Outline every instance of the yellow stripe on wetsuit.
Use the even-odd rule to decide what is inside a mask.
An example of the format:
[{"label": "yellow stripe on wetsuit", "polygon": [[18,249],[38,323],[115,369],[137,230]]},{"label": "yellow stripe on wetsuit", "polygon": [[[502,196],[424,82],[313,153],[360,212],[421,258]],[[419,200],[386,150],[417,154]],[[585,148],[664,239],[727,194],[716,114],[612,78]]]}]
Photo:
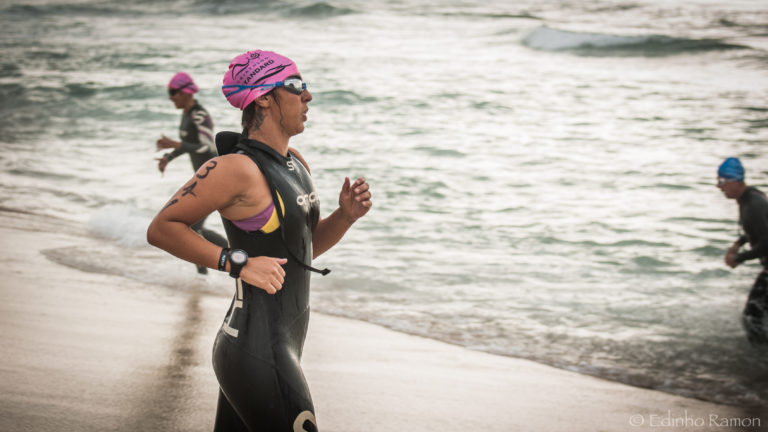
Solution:
[{"label": "yellow stripe on wetsuit", "polygon": [[[277,212],[276,206],[273,206],[273,211],[269,219],[260,230],[265,233],[268,234],[275,231],[280,225],[279,218]],[[281,196],[278,190],[275,195],[277,195],[282,212],[282,214],[285,214],[285,207]]]}]

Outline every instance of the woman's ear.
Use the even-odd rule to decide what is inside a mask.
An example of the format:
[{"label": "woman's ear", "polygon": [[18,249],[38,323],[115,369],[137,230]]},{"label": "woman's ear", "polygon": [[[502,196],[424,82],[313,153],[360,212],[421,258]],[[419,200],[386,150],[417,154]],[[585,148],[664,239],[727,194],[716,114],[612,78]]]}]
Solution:
[{"label": "woman's ear", "polygon": [[271,93],[269,93],[258,97],[255,101],[260,108],[266,109],[270,106],[272,101],[272,97]]}]

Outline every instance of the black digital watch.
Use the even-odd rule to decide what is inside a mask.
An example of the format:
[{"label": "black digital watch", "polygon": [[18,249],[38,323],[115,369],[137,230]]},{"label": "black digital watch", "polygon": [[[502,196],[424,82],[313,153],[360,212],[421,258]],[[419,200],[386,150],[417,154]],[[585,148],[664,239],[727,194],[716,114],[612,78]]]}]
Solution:
[{"label": "black digital watch", "polygon": [[249,257],[246,251],[239,249],[232,249],[228,254],[228,259],[230,263],[230,276],[234,278],[239,278],[240,273],[242,269],[247,263]]}]

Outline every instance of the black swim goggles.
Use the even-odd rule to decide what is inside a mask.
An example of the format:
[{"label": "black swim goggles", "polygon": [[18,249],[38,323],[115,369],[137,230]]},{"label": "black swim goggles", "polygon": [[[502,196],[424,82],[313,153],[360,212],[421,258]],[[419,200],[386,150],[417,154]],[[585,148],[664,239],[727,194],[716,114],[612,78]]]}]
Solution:
[{"label": "black swim goggles", "polygon": [[169,96],[173,97],[174,96],[183,89],[193,84],[190,82],[191,83],[187,83],[177,88],[168,89]]},{"label": "black swim goggles", "polygon": [[288,78],[284,80],[269,84],[247,85],[226,85],[222,86],[223,91],[230,88],[236,89],[228,93],[225,93],[225,98],[244,90],[258,88],[281,87],[294,94],[301,95],[307,88],[307,84],[300,78]]}]

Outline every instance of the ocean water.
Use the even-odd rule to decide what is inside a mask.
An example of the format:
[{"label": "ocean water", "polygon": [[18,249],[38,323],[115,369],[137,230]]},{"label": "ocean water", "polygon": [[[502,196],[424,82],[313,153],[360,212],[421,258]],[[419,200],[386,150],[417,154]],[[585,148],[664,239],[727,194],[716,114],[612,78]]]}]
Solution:
[{"label": "ocean water", "polygon": [[[148,282],[159,289],[200,290],[230,297],[234,285],[225,274],[196,275],[193,267],[145,244],[145,227],[174,191],[192,175],[187,160],[175,160],[163,177],[156,170],[154,142],[162,133],[175,138],[180,115],[166,98],[165,84],[176,71],[188,71],[202,88],[197,99],[211,112],[217,130],[239,130],[239,113],[225,102],[218,87],[231,57],[250,49],[273,49],[296,60],[313,94],[306,131],[291,141],[310,162],[325,216],[332,211],[344,176],[366,175],[373,188],[374,208],[335,249],[315,261],[334,272],[313,279],[312,308],[484,351],[523,358],[624,383],[727,404],[764,407],[768,400],[767,350],[749,346],[740,324],[741,310],[759,266],[753,262],[732,270],[723,264],[722,254],[738,234],[736,205],[714,187],[716,166],[727,156],[740,156],[746,166],[748,183],[768,190],[765,149],[768,139],[768,4],[759,0],[522,1],[454,2],[437,0],[331,1],[174,0],[161,2],[6,0],[0,7],[0,208],[19,214],[35,213],[76,222],[104,242],[103,251],[77,246],[45,251],[50,260],[87,271],[115,274]],[[216,214],[207,226],[223,231]]]}]

